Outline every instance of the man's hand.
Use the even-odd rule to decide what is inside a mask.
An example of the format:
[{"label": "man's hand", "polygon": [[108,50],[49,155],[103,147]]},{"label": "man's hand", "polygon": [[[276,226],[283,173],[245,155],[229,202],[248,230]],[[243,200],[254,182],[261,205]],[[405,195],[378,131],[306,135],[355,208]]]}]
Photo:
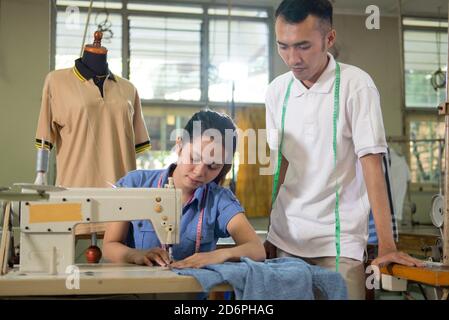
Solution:
[{"label": "man's hand", "polygon": [[271,243],[267,240],[265,240],[264,245],[264,246],[266,253],[266,258],[268,259],[272,259],[277,257],[277,247]]},{"label": "man's hand", "polygon": [[425,263],[422,261],[412,257],[406,253],[395,250],[379,250],[379,254],[377,258],[371,262],[373,263],[371,264],[381,267],[389,265],[391,263],[395,263],[407,266],[414,267],[412,266],[420,267],[424,267]]},{"label": "man's hand", "polygon": [[201,268],[206,265],[213,264],[219,264],[224,262],[228,260],[225,248],[220,250],[216,250],[209,252],[204,252],[196,253],[180,261],[174,262],[170,265],[170,268],[180,268],[178,269],[187,268]]}]

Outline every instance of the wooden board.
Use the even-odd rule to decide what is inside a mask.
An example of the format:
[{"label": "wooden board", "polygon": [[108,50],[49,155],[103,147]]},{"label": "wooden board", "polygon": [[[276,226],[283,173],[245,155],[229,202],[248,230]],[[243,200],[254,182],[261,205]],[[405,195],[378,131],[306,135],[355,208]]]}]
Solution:
[{"label": "wooden board", "polygon": [[107,223],[103,222],[99,222],[97,223],[89,223],[77,224],[75,227],[75,235],[77,236],[81,236],[85,235],[87,236],[83,238],[90,238],[91,233],[98,233],[102,237],[106,229],[106,227]]},{"label": "wooden board", "polygon": [[399,233],[398,250],[403,251],[409,254],[416,256],[425,256],[424,248],[429,247],[435,245],[438,238],[438,235],[426,234],[403,233]]},{"label": "wooden board", "polygon": [[381,273],[404,279],[411,281],[429,285],[437,287],[449,287],[449,267],[445,266],[437,267],[427,267],[421,268],[413,267],[409,267],[396,264],[393,264],[386,267],[381,268]]},{"label": "wooden board", "polygon": [[[247,108],[238,108],[236,112],[236,120],[238,128],[242,130],[239,140],[241,150],[245,150],[245,152],[240,154],[238,172],[236,186],[236,195],[245,210],[246,217],[268,217],[271,210],[271,198],[272,182],[273,176],[270,174],[260,174],[264,168],[267,172],[268,163],[261,164],[261,160],[265,161],[266,159],[260,157],[260,155],[269,155],[269,149],[266,143],[266,137],[259,136],[259,129],[265,129],[265,108],[261,107],[249,107]],[[243,133],[247,130],[255,130],[257,142],[253,146],[248,142],[248,138],[243,139]],[[258,150],[251,150],[255,148]]]}]

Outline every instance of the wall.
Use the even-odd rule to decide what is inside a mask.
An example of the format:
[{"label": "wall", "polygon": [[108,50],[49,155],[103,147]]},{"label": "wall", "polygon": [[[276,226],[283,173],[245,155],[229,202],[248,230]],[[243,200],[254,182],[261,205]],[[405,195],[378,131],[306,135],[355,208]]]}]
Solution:
[{"label": "wall", "polygon": [[0,148],[0,186],[9,186],[15,182],[33,182],[35,175],[35,155],[34,138],[37,120],[40,107],[41,93],[45,75],[50,69],[50,30],[49,26],[50,16],[49,11],[50,5],[48,0],[0,0]]},{"label": "wall", "polygon": [[379,91],[381,98],[381,103],[385,129],[387,136],[397,136],[402,135],[401,86],[401,77],[400,42],[398,30],[398,22],[397,18],[389,17],[381,17],[380,30],[368,30],[365,26],[365,16],[345,15],[337,15],[335,18],[335,27],[337,31],[337,47],[340,53],[338,59],[342,62],[351,64],[359,67],[369,73],[373,79]]}]

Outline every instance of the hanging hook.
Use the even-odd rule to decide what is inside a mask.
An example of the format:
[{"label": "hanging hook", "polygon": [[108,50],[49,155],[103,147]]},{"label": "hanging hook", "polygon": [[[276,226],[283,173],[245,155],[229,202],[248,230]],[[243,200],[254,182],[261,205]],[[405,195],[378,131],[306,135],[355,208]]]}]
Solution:
[{"label": "hanging hook", "polygon": [[442,18],[441,13],[441,6],[439,6],[438,9],[438,15],[439,19],[438,28],[435,35],[436,35],[437,56],[438,62],[438,68],[431,76],[430,82],[435,91],[445,88],[446,84],[446,74],[441,67],[441,59],[440,55],[441,51],[441,31],[440,33],[441,26],[441,22]]},{"label": "hanging hook", "polygon": [[[95,23],[97,26],[97,31],[99,31],[103,33],[103,39],[109,41],[113,38],[114,35],[112,29],[112,23],[110,19],[109,18],[110,14],[106,7],[106,3],[104,3],[104,7],[102,11],[97,12],[95,18]],[[105,18],[104,19],[99,21],[99,17],[103,14],[105,14]]]}]

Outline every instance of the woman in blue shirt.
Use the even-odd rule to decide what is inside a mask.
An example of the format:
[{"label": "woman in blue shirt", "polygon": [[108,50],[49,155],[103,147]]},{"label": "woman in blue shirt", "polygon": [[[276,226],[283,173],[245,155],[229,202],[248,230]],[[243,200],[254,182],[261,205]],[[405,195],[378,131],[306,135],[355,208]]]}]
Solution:
[{"label": "woman in blue shirt", "polygon": [[[143,187],[154,188],[164,186],[172,176],[175,187],[182,190],[183,209],[180,224],[180,243],[173,246],[173,254],[174,262],[170,261],[167,251],[162,248],[150,220],[108,223],[103,242],[104,257],[113,262],[122,262],[146,265],[170,265],[175,268],[200,268],[206,265],[221,263],[228,261],[239,261],[241,256],[245,256],[257,261],[263,261],[265,257],[264,247],[243,212],[243,208],[230,190],[219,186],[230,169],[237,143],[236,128],[233,122],[227,115],[209,110],[204,110],[195,114],[189,121],[176,145],[178,157],[177,163],[164,170],[137,170],[129,173],[116,183],[121,187]],[[236,244],[233,248],[216,249],[217,239],[231,236]]]}]

